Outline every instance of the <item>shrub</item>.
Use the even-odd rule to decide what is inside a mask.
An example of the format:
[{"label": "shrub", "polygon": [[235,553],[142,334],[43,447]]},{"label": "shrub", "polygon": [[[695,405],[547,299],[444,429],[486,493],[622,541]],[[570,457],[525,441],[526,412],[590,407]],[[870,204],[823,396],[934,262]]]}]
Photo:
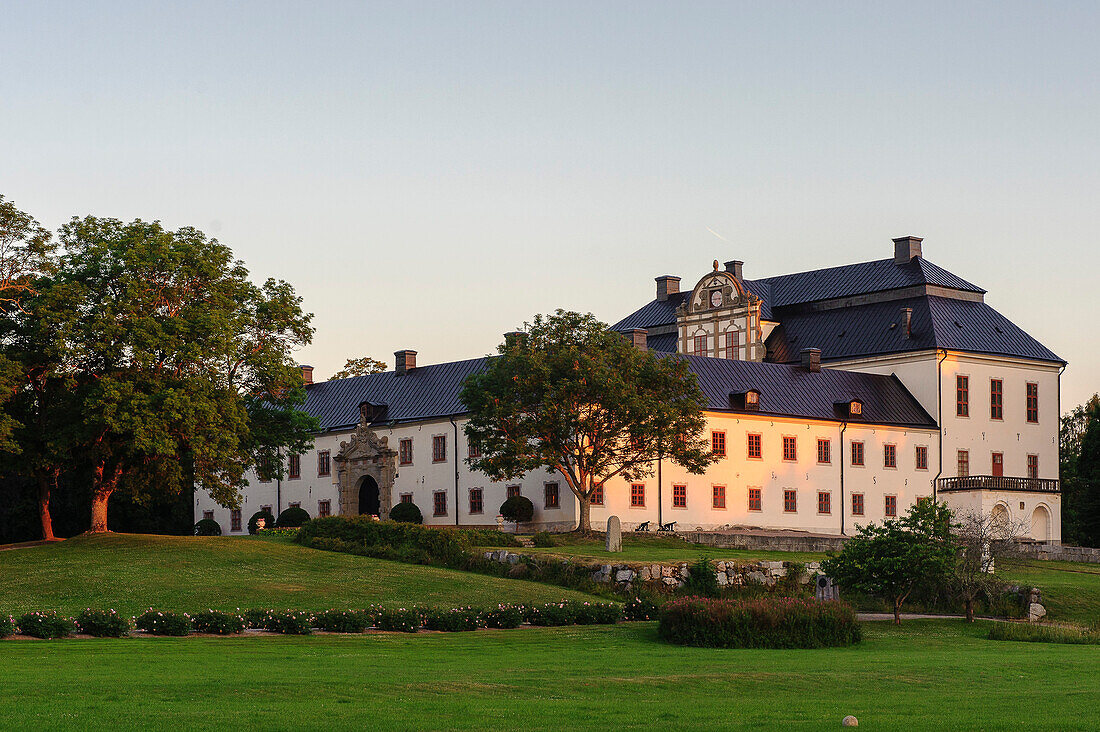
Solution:
[{"label": "shrub", "polygon": [[200,633],[222,635],[240,634],[248,627],[248,623],[243,615],[211,610],[208,610],[192,614],[190,616],[194,632]]},{"label": "shrub", "polygon": [[622,615],[621,607],[617,604],[605,603],[593,603],[577,601],[568,601],[567,603],[573,615],[573,622],[579,625],[604,624],[613,624],[618,622]]},{"label": "shrub", "polygon": [[389,511],[389,520],[396,522],[419,524],[423,523],[422,511],[412,502],[403,502],[397,504]]},{"label": "shrub", "polygon": [[523,623],[525,614],[525,608],[521,606],[502,604],[496,607],[483,611],[481,618],[484,626],[490,628],[509,629],[518,627]]},{"label": "shrub", "polygon": [[501,506],[499,512],[504,519],[518,524],[532,521],[534,514],[534,508],[530,499],[521,495],[516,495],[507,499]]},{"label": "shrub", "polygon": [[549,603],[539,606],[532,606],[527,609],[527,622],[536,626],[561,626],[574,624],[576,616],[576,610],[567,600],[557,603]]},{"label": "shrub", "polygon": [[495,537],[507,537],[512,545],[518,545],[514,538],[496,531],[481,531],[432,528],[415,524],[392,521],[377,521],[360,517],[328,517],[311,520],[300,529],[294,541],[310,547],[393,560],[425,564],[439,564],[460,569],[468,559],[466,550]]},{"label": "shrub", "polygon": [[1100,632],[1090,628],[1067,627],[1038,625],[1033,625],[1022,623],[994,622],[991,626],[988,638],[992,640],[998,640],[1071,644],[1100,644]]},{"label": "shrub", "polygon": [[222,530],[219,524],[214,519],[204,518],[197,522],[194,526],[194,536],[218,536],[222,535]]},{"label": "shrub", "polygon": [[244,611],[243,615],[247,628],[254,629],[263,629],[267,616],[271,614],[271,610],[261,609],[249,609]]},{"label": "shrub", "polygon": [[94,610],[89,608],[81,612],[75,620],[76,626],[81,633],[97,637],[125,637],[131,628],[131,621],[114,610]]},{"label": "shrub", "polygon": [[682,594],[690,596],[713,597],[719,596],[719,587],[714,564],[706,557],[701,557],[690,565],[689,573],[682,588]]},{"label": "shrub", "polygon": [[546,548],[553,547],[557,545],[554,535],[547,531],[542,531],[534,534],[533,541],[535,547]]},{"label": "shrub", "polygon": [[293,528],[300,527],[310,521],[310,515],[303,509],[295,505],[284,510],[279,516],[275,523],[275,528]]},{"label": "shrub", "polygon": [[135,623],[136,627],[152,635],[177,636],[185,636],[192,630],[192,624],[188,615],[164,611],[155,611],[151,609],[136,618]]},{"label": "shrub", "polygon": [[424,615],[424,626],[431,630],[454,632],[476,630],[481,624],[481,612],[470,607],[460,607],[447,610],[429,610]]},{"label": "shrub", "polygon": [[282,612],[270,612],[265,619],[263,629],[273,632],[292,635],[308,635],[312,633],[313,619],[310,613],[302,611],[288,611]]},{"label": "shrub", "polygon": [[15,620],[11,615],[5,614],[0,614],[0,638],[7,638],[14,634],[15,630]]},{"label": "shrub", "polygon": [[328,610],[315,615],[314,624],[318,629],[329,632],[344,633],[362,633],[374,623],[373,611],[354,610],[350,611]]},{"label": "shrub", "polygon": [[44,639],[68,637],[74,630],[74,623],[72,619],[67,617],[58,615],[55,611],[46,611],[44,612],[32,612],[22,615],[19,619],[17,625],[21,634]]},{"label": "shrub", "polygon": [[276,519],[269,509],[262,509],[252,515],[248,522],[248,534],[255,535],[258,529],[258,519],[263,518],[265,522],[264,529],[274,529],[276,526]]},{"label": "shrub", "polygon": [[645,621],[657,619],[659,612],[659,608],[657,604],[647,599],[635,597],[629,600],[623,605],[622,612],[623,620],[630,621]]},{"label": "shrub", "polygon": [[378,613],[376,624],[379,630],[413,633],[417,632],[423,623],[420,612],[414,609],[399,608],[401,609],[383,609]]},{"label": "shrub", "polygon": [[861,640],[861,631],[852,608],[844,603],[784,598],[741,600],[720,600],[691,597],[671,601],[661,609],[658,636],[665,641],[682,645],[727,648],[815,648],[850,645]]}]

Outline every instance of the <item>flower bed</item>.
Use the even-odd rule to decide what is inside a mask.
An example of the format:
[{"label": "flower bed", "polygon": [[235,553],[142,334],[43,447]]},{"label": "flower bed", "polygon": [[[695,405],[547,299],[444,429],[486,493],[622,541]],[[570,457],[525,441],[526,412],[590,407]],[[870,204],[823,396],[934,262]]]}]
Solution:
[{"label": "flower bed", "polygon": [[664,605],[660,612],[659,637],[667,642],[683,645],[725,648],[817,648],[849,645],[861,641],[861,630],[852,608],[844,603],[782,598],[760,598],[748,600],[719,600],[693,597],[675,600]]}]

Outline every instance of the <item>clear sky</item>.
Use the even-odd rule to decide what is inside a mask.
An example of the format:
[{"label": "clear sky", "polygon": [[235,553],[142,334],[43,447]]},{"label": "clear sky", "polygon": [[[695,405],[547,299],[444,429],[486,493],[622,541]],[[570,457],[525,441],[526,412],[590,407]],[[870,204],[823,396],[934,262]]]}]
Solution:
[{"label": "clear sky", "polygon": [[715,260],[742,259],[749,278],[892,256],[891,236],[923,235],[926,258],[986,288],[988,302],[1071,363],[1062,382],[1064,408],[1100,389],[1097,233],[1100,229],[1100,6],[1095,3],[617,3],[35,2],[0,3],[0,192],[53,229],[74,214],[157,219],[169,226],[195,225],[232,247],[258,278],[273,276],[291,281],[315,315],[316,339],[300,356],[324,379],[352,356],[370,355],[391,363],[393,350],[414,348],[423,364],[483,355],[532,314],[560,307],[590,312],[612,323],[652,298],[655,275],[671,273],[693,283]]}]

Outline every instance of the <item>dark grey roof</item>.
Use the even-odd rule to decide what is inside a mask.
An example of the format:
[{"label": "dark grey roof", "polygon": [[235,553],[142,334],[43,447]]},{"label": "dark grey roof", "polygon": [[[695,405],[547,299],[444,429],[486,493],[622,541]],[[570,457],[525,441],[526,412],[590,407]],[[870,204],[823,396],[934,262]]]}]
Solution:
[{"label": "dark grey roof", "polygon": [[[760,413],[773,415],[838,421],[834,408],[835,403],[859,398],[863,403],[863,421],[870,423],[934,428],[934,422],[896,378],[891,377],[826,369],[813,374],[791,365],[736,361],[691,356],[673,356],[687,359],[712,410],[731,411],[729,394],[755,389],[760,392]],[[465,408],[458,396],[467,375],[484,370],[490,357],[475,359],[418,367],[401,376],[390,372],[317,383],[307,387],[306,412],[318,417],[323,431],[350,429],[360,421],[359,404],[387,405],[386,415],[379,421],[407,422],[464,414]]]},{"label": "dark grey roof", "polygon": [[[923,296],[817,312],[805,312],[786,315],[767,341],[769,361],[794,362],[799,360],[801,348],[821,348],[823,360],[835,360],[891,353],[902,353],[936,348],[1016,357],[1064,363],[1059,357],[991,307],[984,303],[932,296]],[[901,314],[903,307],[913,308],[911,338],[905,337]]]},{"label": "dark grey roof", "polygon": [[863,403],[861,423],[928,428],[936,428],[935,421],[896,377],[830,369],[810,373],[799,366],[691,356],[676,356],[688,360],[708,401],[709,407],[714,410],[750,413],[730,406],[730,393],[740,394],[750,390],[759,390],[759,414],[807,418],[840,422],[834,405],[856,399]]},{"label": "dark grey roof", "polygon": [[677,350],[677,335],[672,333],[657,335],[647,337],[647,345],[649,349],[663,353],[675,353]]}]

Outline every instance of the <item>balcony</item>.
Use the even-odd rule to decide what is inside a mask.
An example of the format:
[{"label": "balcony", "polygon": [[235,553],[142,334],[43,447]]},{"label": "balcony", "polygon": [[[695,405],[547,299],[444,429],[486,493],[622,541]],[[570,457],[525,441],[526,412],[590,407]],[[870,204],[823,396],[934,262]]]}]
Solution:
[{"label": "balcony", "polygon": [[938,479],[937,486],[939,492],[949,492],[975,490],[992,490],[1026,492],[1060,493],[1059,481],[1055,479],[1048,479],[1002,476],[980,475],[973,475],[964,477],[942,478]]}]

